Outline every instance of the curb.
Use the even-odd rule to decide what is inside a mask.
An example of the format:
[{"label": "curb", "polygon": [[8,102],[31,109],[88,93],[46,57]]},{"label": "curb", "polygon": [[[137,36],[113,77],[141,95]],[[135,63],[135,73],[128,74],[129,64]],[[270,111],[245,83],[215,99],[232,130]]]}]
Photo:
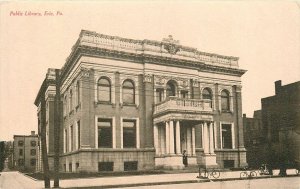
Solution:
[{"label": "curb", "polygon": [[[210,179],[194,180],[176,181],[157,182],[144,183],[128,184],[105,185],[99,186],[91,186],[73,187],[62,187],[60,188],[69,189],[87,189],[85,188],[93,189],[97,189],[116,188],[134,187],[143,186],[148,186],[163,185],[180,184],[197,183],[216,182],[232,181],[237,180],[247,180],[264,179],[281,178],[285,178],[285,177],[277,176],[260,176],[262,177],[248,178],[233,178],[215,179]],[[299,175],[287,175],[286,177],[295,177],[299,177]]]}]

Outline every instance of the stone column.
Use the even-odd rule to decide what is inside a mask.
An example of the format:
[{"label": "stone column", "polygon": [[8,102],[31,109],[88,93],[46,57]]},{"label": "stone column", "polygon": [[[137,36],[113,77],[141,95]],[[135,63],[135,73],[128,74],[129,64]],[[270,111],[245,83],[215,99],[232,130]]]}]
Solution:
[{"label": "stone column", "polygon": [[161,133],[160,131],[160,146],[161,154],[165,154],[166,152],[165,137],[165,130],[163,126],[161,126],[160,129]]},{"label": "stone column", "polygon": [[163,92],[164,98],[163,100],[167,99],[166,98],[166,88],[164,88],[164,94]]},{"label": "stone column", "polygon": [[156,124],[154,124],[153,131],[154,135],[153,133],[154,140],[154,144],[156,155],[157,155],[159,150],[158,147],[159,149],[158,142],[158,128]]},{"label": "stone column", "polygon": [[209,152],[210,154],[214,154],[214,143],[213,128],[213,123],[210,123],[209,126]]},{"label": "stone column", "polygon": [[195,147],[195,126],[193,126],[192,129],[192,155],[195,155],[196,154]]},{"label": "stone column", "polygon": [[166,143],[165,144],[166,148],[166,152],[164,153],[169,154],[170,152],[169,147],[170,143],[169,136],[170,133],[169,128],[169,123],[167,120],[166,123],[165,127],[166,127],[165,133],[165,137],[166,141],[165,139]]},{"label": "stone column", "polygon": [[180,137],[180,122],[178,121],[176,121],[176,154],[181,154],[181,150]]},{"label": "stone column", "polygon": [[203,129],[204,133],[203,131],[203,143],[204,153],[207,154],[209,153],[209,138],[208,133],[209,135],[208,130],[208,126],[206,122],[204,122]]},{"label": "stone column", "polygon": [[174,149],[174,127],[173,120],[171,120],[170,123],[169,128],[170,126],[170,136],[169,134],[170,140],[170,154],[175,154]]},{"label": "stone column", "polygon": [[191,155],[192,149],[191,150],[192,147],[191,142],[192,144],[191,132],[191,128],[189,127],[187,127],[187,154],[190,155]]}]

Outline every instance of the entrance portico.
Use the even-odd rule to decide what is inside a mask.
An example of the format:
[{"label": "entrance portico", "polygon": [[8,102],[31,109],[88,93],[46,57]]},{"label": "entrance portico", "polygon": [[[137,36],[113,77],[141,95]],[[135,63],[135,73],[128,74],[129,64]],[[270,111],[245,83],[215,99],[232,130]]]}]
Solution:
[{"label": "entrance portico", "polygon": [[[163,107],[156,106],[154,114],[154,143],[156,151],[155,162],[155,166],[158,167],[174,169],[180,169],[184,168],[183,159],[183,154],[184,150],[188,158],[188,165],[191,166],[200,164],[206,167],[217,167],[216,156],[214,152],[214,130],[212,113],[208,107],[203,104],[195,106],[198,111],[183,111],[182,107],[189,105],[186,109],[191,109],[192,105],[196,104],[195,102],[187,104],[188,100],[184,100],[184,103],[173,103],[179,108],[175,111],[170,111],[170,107],[165,106]],[[196,149],[196,128],[200,131],[197,137],[201,138],[202,147],[204,152],[202,156],[197,158]],[[168,101],[176,100],[183,101],[179,99],[172,99]],[[163,102],[161,105],[165,105]]]}]

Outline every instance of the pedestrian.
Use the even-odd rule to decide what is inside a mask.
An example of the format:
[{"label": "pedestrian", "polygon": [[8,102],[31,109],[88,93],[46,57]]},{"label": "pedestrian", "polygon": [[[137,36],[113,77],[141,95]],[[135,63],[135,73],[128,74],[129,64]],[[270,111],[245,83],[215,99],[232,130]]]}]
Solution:
[{"label": "pedestrian", "polygon": [[184,150],[183,153],[183,163],[186,168],[188,165],[188,161],[186,153],[186,150]]}]

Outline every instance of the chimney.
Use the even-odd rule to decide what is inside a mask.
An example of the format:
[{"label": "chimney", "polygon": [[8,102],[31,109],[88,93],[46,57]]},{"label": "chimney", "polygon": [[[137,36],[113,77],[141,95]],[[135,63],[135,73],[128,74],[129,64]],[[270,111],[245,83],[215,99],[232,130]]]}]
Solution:
[{"label": "chimney", "polygon": [[280,80],[276,81],[275,82],[275,95],[279,94],[280,92],[281,87],[282,85],[282,81]]},{"label": "chimney", "polygon": [[35,135],[35,131],[31,131],[31,136],[34,136]]}]

